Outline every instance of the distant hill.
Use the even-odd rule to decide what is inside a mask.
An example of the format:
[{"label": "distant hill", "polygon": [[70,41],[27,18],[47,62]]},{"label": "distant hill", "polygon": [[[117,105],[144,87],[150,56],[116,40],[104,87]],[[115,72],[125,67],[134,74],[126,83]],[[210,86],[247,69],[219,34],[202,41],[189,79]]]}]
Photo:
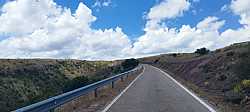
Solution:
[{"label": "distant hill", "polygon": [[125,66],[127,62],[122,60],[118,61],[92,61],[70,60],[44,59],[0,59],[0,111],[2,112],[14,110],[21,107],[34,103],[65,92],[78,88],[83,86],[97,81],[110,76],[124,71],[131,68],[131,66]]},{"label": "distant hill", "polygon": [[147,63],[160,68],[171,74],[171,75],[197,93],[202,97],[207,100],[214,105],[220,108],[220,110],[224,112],[237,111],[250,111],[250,42],[244,42],[242,43],[237,43],[227,47],[215,50],[203,55],[195,53],[180,53],[164,54],[156,56],[149,57],[138,59],[143,63]]}]

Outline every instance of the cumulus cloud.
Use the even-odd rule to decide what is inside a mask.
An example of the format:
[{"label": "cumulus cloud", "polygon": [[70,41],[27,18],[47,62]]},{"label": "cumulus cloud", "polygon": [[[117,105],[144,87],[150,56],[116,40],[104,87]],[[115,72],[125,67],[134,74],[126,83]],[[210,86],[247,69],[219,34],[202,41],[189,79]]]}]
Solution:
[{"label": "cumulus cloud", "polygon": [[240,22],[241,24],[245,24],[250,25],[250,6],[249,8],[250,4],[250,1],[248,0],[232,0],[230,7],[235,14],[240,15],[241,19]]},{"label": "cumulus cloud", "polygon": [[225,22],[223,21],[219,21],[218,18],[214,17],[208,17],[199,23],[198,23],[196,27],[192,28],[188,25],[183,25],[180,29],[164,27],[164,26],[159,28],[156,30],[151,30],[147,31],[145,35],[141,36],[138,40],[134,45],[133,53],[149,54],[153,52],[153,53],[174,52],[191,52],[195,49],[202,47],[214,48],[218,46],[217,45],[216,41],[219,37],[219,34],[218,29],[223,26]]},{"label": "cumulus cloud", "polygon": [[[131,53],[143,55],[153,54],[152,53],[156,54],[172,52],[193,52],[196,48],[206,47],[213,50],[236,42],[249,41],[250,39],[250,27],[248,23],[250,19],[245,19],[249,17],[248,14],[250,12],[249,5],[249,0],[242,0],[232,1],[231,7],[234,13],[240,15],[242,19],[239,21],[243,24],[247,24],[243,27],[235,30],[231,29],[228,29],[223,32],[219,32],[220,28],[225,24],[225,20],[220,20],[218,17],[210,16],[199,22],[194,28],[189,25],[183,25],[180,29],[174,28],[170,28],[167,26],[160,25],[162,20],[166,20],[177,17],[183,13],[183,11],[188,10],[189,3],[182,0],[183,3],[186,3],[186,6],[183,5],[176,10],[174,14],[172,11],[172,14],[162,13],[163,12],[169,12],[165,10],[170,9],[176,5],[165,5],[172,2],[164,1],[158,5],[153,7],[148,14],[148,18],[151,18],[147,22],[148,25],[145,28],[145,34],[139,37],[138,40],[134,43],[134,47]],[[163,9],[161,5],[165,7]],[[238,4],[244,5],[242,6]],[[181,1],[176,0],[179,2]],[[157,20],[155,21],[152,20]]]},{"label": "cumulus cloud", "polygon": [[19,0],[6,3],[1,10],[3,12],[0,16],[0,21],[2,21],[0,28],[0,33],[6,33],[12,35],[0,41],[0,50],[1,57],[6,58],[27,58],[31,57],[54,58],[67,58],[90,59],[101,59],[122,58],[124,55],[120,52],[122,52],[128,48],[126,47],[130,47],[130,41],[127,36],[123,33],[121,28],[100,30],[95,30],[90,28],[91,23],[97,19],[93,16],[91,10],[87,6],[82,3],[80,3],[75,13],[73,15],[70,10],[59,6],[51,0],[43,0],[39,1],[33,0]]},{"label": "cumulus cloud", "polygon": [[182,15],[183,12],[189,9],[190,3],[186,0],[164,0],[164,1],[157,5],[151,8],[149,13],[148,14],[148,19],[153,20],[160,20],[174,18],[178,16]]},{"label": "cumulus cloud", "polygon": [[206,30],[211,31],[215,31],[222,27],[224,25],[225,21],[224,20],[222,21],[218,21],[218,18],[216,17],[208,17],[206,18],[202,21],[197,24],[197,28],[203,31],[208,31]]},{"label": "cumulus cloud", "polygon": [[187,0],[165,0],[150,9],[149,14],[148,12],[147,17],[148,21],[146,25],[147,28],[144,30],[148,30],[148,28],[152,29],[158,27],[160,22],[163,20],[167,19],[171,19],[176,17],[184,15],[183,14],[183,12],[188,10],[190,6],[190,2]]},{"label": "cumulus cloud", "polygon": [[180,28],[170,28],[164,24],[164,21],[174,19],[183,15],[184,12],[189,10],[191,3],[187,0],[165,0],[151,8],[146,16],[147,20],[144,30],[146,33],[138,37],[134,44],[122,30],[122,28],[118,27],[111,29],[106,29],[102,30],[98,29],[93,29],[89,26],[98,18],[92,15],[92,11],[87,6],[80,2],[76,12],[72,13],[69,9],[59,6],[52,0],[19,0],[7,2],[0,10],[0,19],[1,23],[0,28],[0,37],[3,36],[0,41],[0,58],[65,58],[88,59],[114,59],[132,57],[138,57],[155,54],[173,52],[192,52],[196,49],[202,47],[206,47],[210,49],[216,49],[236,42],[240,42],[250,40],[250,17],[249,0],[233,0],[229,6],[233,13],[240,16],[239,22],[244,26],[237,29],[227,29],[223,32],[219,32],[225,23],[225,21],[213,16],[206,17],[195,26],[184,25]]}]

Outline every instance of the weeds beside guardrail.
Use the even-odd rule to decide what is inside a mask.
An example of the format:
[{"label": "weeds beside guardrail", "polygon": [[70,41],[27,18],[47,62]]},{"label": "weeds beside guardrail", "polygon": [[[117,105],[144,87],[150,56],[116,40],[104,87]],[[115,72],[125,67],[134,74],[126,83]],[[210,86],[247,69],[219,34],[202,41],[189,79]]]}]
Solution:
[{"label": "weeds beside guardrail", "polygon": [[70,91],[65,93],[48,99],[31,105],[15,110],[15,112],[46,112],[54,109],[58,107],[79,97],[86,94],[91,92],[94,91],[95,95],[96,98],[98,94],[97,91],[97,89],[107,85],[110,84],[111,84],[112,89],[114,86],[114,82],[120,79],[123,80],[124,80],[124,77],[130,75],[130,74],[139,70],[142,69],[142,66],[140,65],[135,68],[131,70],[114,76],[100,81],[94,83],[77,89]]}]

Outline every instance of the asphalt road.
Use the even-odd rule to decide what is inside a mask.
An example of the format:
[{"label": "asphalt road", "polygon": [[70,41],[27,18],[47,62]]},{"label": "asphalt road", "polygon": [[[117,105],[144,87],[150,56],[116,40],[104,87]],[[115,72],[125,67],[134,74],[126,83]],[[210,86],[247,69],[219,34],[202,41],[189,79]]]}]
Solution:
[{"label": "asphalt road", "polygon": [[107,112],[210,112],[208,108],[202,104],[199,100],[196,99],[176,83],[159,70],[153,67],[148,65],[144,65],[145,69],[143,73],[119,98],[115,101],[113,101],[113,104],[107,110]]}]

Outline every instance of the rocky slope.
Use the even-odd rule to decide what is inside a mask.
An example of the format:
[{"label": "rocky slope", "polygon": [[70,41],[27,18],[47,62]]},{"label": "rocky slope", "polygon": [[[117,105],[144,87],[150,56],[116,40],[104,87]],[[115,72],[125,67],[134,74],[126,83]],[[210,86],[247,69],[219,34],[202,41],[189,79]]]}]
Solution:
[{"label": "rocky slope", "polygon": [[144,63],[148,63],[158,67],[170,73],[171,75],[205,99],[206,99],[215,106],[221,111],[225,112],[236,111],[250,111],[250,57],[250,42],[245,42],[243,43],[239,43],[220,49],[211,52],[205,55],[200,55],[195,53],[173,54],[165,54],[157,56],[149,57],[140,59],[140,61]]}]

